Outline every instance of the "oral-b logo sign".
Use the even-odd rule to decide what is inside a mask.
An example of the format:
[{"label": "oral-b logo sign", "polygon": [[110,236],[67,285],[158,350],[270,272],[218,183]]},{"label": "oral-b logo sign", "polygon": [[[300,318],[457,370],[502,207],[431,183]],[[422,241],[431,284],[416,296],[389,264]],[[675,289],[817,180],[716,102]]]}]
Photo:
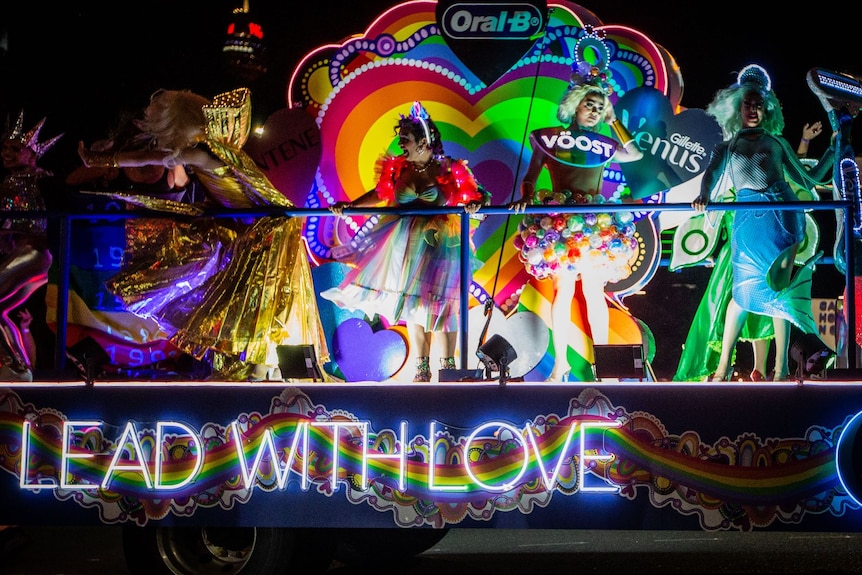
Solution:
[{"label": "oral-b logo sign", "polygon": [[455,39],[528,39],[541,31],[544,17],[534,5],[517,3],[507,4],[481,4],[459,3],[447,8],[440,23],[445,36]]}]

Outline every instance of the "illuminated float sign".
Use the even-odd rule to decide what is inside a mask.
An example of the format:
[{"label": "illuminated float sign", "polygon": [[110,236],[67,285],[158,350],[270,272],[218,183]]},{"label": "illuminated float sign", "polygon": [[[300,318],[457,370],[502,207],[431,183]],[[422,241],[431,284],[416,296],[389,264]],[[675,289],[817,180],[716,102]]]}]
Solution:
[{"label": "illuminated float sign", "polygon": [[636,134],[635,140],[641,150],[670,164],[681,168],[693,174],[698,174],[702,171],[708,151],[700,141],[692,139],[690,135],[677,132],[672,133],[668,138],[662,138],[647,132],[643,131]]},{"label": "illuminated float sign", "polygon": [[476,78],[487,85],[493,84],[525,55],[544,32],[547,25],[548,6],[546,0],[536,0],[508,3],[473,3],[454,0],[438,0],[435,11],[436,21],[440,36],[465,68],[463,72],[467,76],[475,74]]},{"label": "illuminated float sign", "polygon": [[535,5],[518,3],[508,4],[484,4],[458,3],[446,8],[440,22],[443,33],[453,39],[496,39],[500,40],[529,39],[540,32],[544,26],[544,17]]},{"label": "illuminated float sign", "polygon": [[[456,470],[433,460],[422,464],[409,460],[408,422],[402,421],[399,431],[401,449],[393,454],[371,449],[367,423],[347,421],[295,421],[290,435],[278,433],[268,426],[251,437],[242,431],[237,421],[231,423],[229,440],[217,450],[209,450],[203,434],[178,421],[158,421],[154,433],[141,433],[134,421],[128,421],[119,436],[112,442],[91,441],[76,444],[74,437],[93,437],[106,424],[92,420],[65,420],[62,425],[62,444],[48,449],[59,457],[56,474],[45,475],[45,460],[33,455],[33,444],[44,446],[44,438],[29,420],[22,421],[20,489],[29,490],[55,489],[74,490],[131,490],[141,493],[191,493],[206,485],[197,485],[206,468],[220,467],[222,477],[239,478],[246,489],[252,489],[264,465],[279,489],[286,489],[291,473],[298,475],[302,489],[307,490],[312,482],[329,482],[333,491],[337,491],[339,482],[350,476],[354,477],[353,485],[365,492],[374,480],[396,481],[399,490],[473,497],[479,492],[496,493],[508,491],[527,481],[535,481],[538,473],[547,491],[554,491],[561,470],[567,462],[577,461],[578,484],[580,492],[618,492],[618,487],[604,483],[587,485],[584,478],[596,464],[613,462],[615,455],[588,447],[587,438],[591,431],[620,427],[618,420],[588,419],[573,422],[558,431],[557,438],[563,440],[550,456],[540,445],[535,428],[529,425],[521,429],[502,421],[489,421],[476,427],[466,439],[466,445],[482,444],[487,436],[507,435],[518,447],[515,455],[494,461],[487,459],[477,462],[465,457]],[[179,444],[190,446],[181,462],[166,460],[165,454]],[[325,473],[310,470],[313,452],[328,461]],[[312,443],[312,437],[323,435],[330,436],[328,453],[321,453],[322,442]],[[437,425],[429,422],[428,438],[438,437]]]},{"label": "illuminated float sign", "polygon": [[593,132],[554,128],[547,128],[534,131],[532,138],[540,143],[542,151],[551,156],[568,164],[587,167],[601,166],[610,161],[617,148],[617,143],[609,138]]},{"label": "illuminated float sign", "polygon": [[[862,508],[862,431],[858,390],[832,386],[855,405],[855,418],[827,416],[831,424],[803,420],[804,432],[793,435],[724,430],[706,417],[684,413],[682,419],[667,421],[649,409],[632,410],[594,388],[585,388],[576,396],[552,386],[538,396],[536,387],[509,386],[502,395],[453,386],[440,403],[422,401],[419,414],[409,407],[390,426],[371,423],[390,416],[368,407],[399,405],[400,388],[371,386],[362,390],[361,405],[328,407],[330,393],[341,396],[344,388],[320,388],[314,399],[296,388],[286,388],[277,395],[261,390],[268,409],[203,415],[188,411],[189,420],[164,415],[163,395],[157,391],[141,395],[135,418],[104,411],[71,417],[62,404],[40,409],[41,397],[22,399],[10,391],[0,412],[0,471],[14,477],[0,519],[12,525],[35,503],[47,506],[57,501],[98,510],[99,521],[134,521],[140,524],[165,518],[165,513],[186,516],[223,509],[233,521],[237,503],[268,510],[286,501],[304,508],[302,513],[266,516],[282,526],[337,526],[335,516],[311,512],[321,505],[361,505],[379,513],[373,521],[384,526],[394,520],[401,527],[459,524],[473,520],[490,521],[496,514],[516,511],[527,515],[552,505],[567,509],[580,505],[647,498],[647,504],[630,506],[630,514],[639,515],[649,508],[672,510],[681,517],[696,517],[700,529],[748,528],[772,523],[801,524],[806,517],[831,515],[839,522]],[[794,383],[791,392],[754,390],[754,394],[776,395],[779,414],[802,393],[815,412],[833,403],[823,400],[824,390],[797,390]],[[548,527],[585,526],[591,520],[574,513],[550,513]],[[736,405],[737,395],[716,385],[710,412],[725,413],[724,405]],[[483,415],[475,418],[461,408],[479,396]],[[637,386],[624,386],[619,393],[653,394]],[[542,409],[544,402],[565,403],[565,410]],[[412,388],[404,393],[433,396],[432,391]],[[765,418],[760,428],[773,430]]]}]

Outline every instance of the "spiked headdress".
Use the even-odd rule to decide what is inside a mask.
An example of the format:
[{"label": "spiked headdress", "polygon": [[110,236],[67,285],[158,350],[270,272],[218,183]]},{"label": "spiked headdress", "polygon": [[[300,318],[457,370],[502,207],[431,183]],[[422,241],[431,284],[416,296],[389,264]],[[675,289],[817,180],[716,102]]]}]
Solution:
[{"label": "spiked headdress", "polygon": [[206,131],[209,138],[225,143],[237,148],[243,148],[250,134],[251,128],[251,91],[247,88],[239,88],[231,91],[222,93],[214,97],[211,104],[203,106],[203,110],[206,120]]},{"label": "spiked headdress", "polygon": [[24,111],[21,110],[14,126],[10,128],[8,115],[4,132],[4,139],[14,141],[22,144],[34,152],[38,158],[50,149],[64,134],[62,133],[50,139],[43,142],[39,142],[39,134],[46,121],[44,117],[26,133],[23,129]]}]

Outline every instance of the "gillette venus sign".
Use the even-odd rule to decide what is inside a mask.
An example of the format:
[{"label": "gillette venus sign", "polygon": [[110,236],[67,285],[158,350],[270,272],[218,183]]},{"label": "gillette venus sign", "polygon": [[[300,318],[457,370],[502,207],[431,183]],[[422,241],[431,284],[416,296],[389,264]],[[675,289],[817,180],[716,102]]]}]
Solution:
[{"label": "gillette venus sign", "polygon": [[515,39],[529,39],[541,32],[545,24],[544,15],[537,6],[527,3],[500,3],[488,4],[456,3],[446,8],[438,22],[445,37],[461,40],[466,39],[510,40]]}]

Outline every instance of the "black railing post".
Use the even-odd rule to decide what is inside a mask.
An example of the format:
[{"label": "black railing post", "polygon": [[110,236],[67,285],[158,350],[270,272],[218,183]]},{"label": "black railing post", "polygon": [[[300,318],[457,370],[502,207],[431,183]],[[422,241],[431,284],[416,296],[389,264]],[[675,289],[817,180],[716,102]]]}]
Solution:
[{"label": "black railing post", "polygon": [[70,287],[71,235],[71,217],[68,213],[59,217],[60,243],[60,251],[58,259],[58,278],[56,312],[56,331],[54,353],[54,369],[60,375],[65,371],[66,363],[66,348],[68,313],[68,300]]},{"label": "black railing post", "polygon": [[472,272],[471,259],[472,253],[470,241],[470,215],[465,213],[460,216],[461,228],[461,256],[460,260],[461,272],[460,307],[461,312],[460,317],[460,330],[461,354],[460,369],[467,369],[468,338],[469,330],[469,320],[468,316],[469,304],[469,288],[472,281]]}]

